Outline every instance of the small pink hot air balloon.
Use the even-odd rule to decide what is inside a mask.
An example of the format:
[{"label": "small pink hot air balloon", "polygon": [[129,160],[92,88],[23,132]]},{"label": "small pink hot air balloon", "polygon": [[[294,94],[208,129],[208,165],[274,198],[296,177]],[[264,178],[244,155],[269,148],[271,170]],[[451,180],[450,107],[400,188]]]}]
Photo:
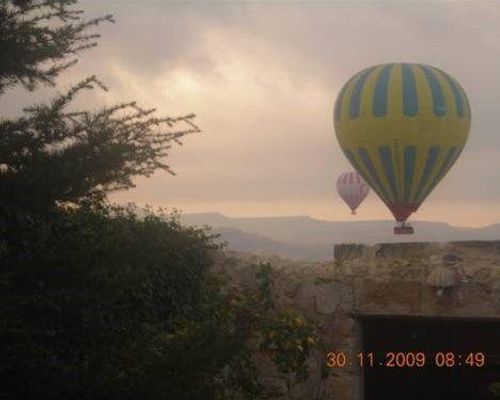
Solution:
[{"label": "small pink hot air balloon", "polygon": [[356,215],[355,211],[357,208],[367,196],[370,190],[369,187],[360,175],[355,171],[350,171],[346,172],[343,172],[339,177],[336,184],[337,190],[340,196],[351,209],[351,214]]}]

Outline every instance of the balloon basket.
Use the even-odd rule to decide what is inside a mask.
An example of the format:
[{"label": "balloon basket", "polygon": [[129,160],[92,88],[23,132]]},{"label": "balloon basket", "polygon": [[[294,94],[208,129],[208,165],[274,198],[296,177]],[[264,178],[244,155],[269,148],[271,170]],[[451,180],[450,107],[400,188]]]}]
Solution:
[{"label": "balloon basket", "polygon": [[414,230],[413,227],[406,225],[402,225],[404,226],[398,226],[394,227],[394,234],[398,235],[405,234],[414,234]]}]

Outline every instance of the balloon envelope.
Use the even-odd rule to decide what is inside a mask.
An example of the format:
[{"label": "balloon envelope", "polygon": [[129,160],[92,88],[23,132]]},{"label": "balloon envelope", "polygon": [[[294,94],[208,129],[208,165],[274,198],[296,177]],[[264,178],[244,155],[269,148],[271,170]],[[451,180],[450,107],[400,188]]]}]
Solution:
[{"label": "balloon envelope", "polygon": [[457,160],[467,140],[470,126],[471,113],[467,96],[458,82],[445,72],[427,65],[403,63],[395,63],[372,66],[357,73],[344,85],[337,98],[334,110],[334,122],[337,138],[344,153],[354,167],[389,208],[397,221],[404,222],[421,204]]},{"label": "balloon envelope", "polygon": [[355,171],[349,171],[347,172],[343,172],[338,178],[336,184],[337,190],[340,196],[350,208],[353,215],[355,211],[367,196],[369,192],[369,187],[361,176]]}]

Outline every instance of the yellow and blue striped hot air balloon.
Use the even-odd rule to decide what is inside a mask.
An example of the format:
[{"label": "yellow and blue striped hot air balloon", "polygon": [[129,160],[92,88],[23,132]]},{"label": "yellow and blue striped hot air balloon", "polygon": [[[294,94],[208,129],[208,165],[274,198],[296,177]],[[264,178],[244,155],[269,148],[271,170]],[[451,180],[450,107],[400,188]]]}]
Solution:
[{"label": "yellow and blue striped hot air balloon", "polygon": [[334,110],[334,122],[337,138],[344,153],[354,167],[389,208],[401,227],[395,229],[395,233],[412,233],[411,228],[404,225],[411,213],[415,212],[433,189],[440,181],[458,158],[468,138],[471,116],[470,106],[464,90],[456,80],[446,73],[432,66],[410,63],[390,63],[370,67],[355,74],[342,88],[337,98]]}]

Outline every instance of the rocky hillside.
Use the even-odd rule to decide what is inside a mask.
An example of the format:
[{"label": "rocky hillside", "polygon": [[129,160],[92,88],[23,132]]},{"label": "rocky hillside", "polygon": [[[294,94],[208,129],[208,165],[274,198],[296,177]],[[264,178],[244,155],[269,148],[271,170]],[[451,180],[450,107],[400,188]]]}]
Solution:
[{"label": "rocky hillside", "polygon": [[420,221],[414,223],[415,234],[408,236],[394,236],[393,231],[394,221],[326,221],[314,219],[306,216],[288,217],[253,218],[232,218],[216,213],[204,213],[202,214],[186,214],[182,216],[182,222],[191,225],[208,225],[216,232],[220,234],[222,240],[227,242],[229,248],[236,251],[252,253],[263,255],[275,255],[293,260],[315,261],[333,259],[333,245],[343,243],[358,243],[365,244],[407,242],[442,242],[472,240],[500,240],[500,223],[481,228],[471,228],[455,227],[445,223]]}]

